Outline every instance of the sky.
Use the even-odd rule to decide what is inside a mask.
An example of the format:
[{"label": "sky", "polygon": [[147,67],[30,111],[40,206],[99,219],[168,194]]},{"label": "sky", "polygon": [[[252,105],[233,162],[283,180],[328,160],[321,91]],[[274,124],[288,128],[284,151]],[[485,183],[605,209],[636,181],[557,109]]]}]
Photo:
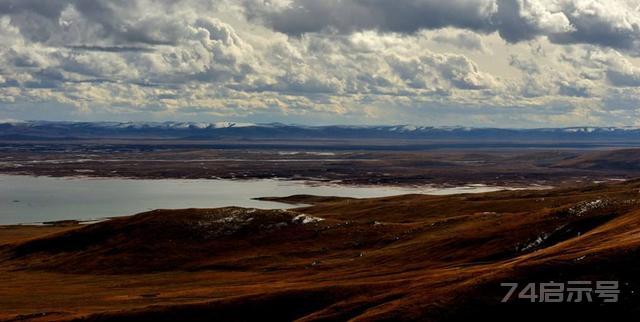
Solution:
[{"label": "sky", "polygon": [[0,0],[0,120],[162,121],[198,121],[275,122],[305,124],[408,124],[438,126],[515,127],[607,126],[640,126],[640,0],[226,0]]}]

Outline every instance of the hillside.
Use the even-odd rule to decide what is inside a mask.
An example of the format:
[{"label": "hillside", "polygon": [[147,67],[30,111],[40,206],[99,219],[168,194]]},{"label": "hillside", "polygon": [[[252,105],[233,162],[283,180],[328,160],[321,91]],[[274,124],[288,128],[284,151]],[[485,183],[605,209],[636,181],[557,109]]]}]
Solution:
[{"label": "hillside", "polygon": [[[46,227],[34,228],[7,226],[0,235],[0,318],[11,320],[52,321],[81,319],[85,321],[207,321],[213,318],[228,321],[258,320],[267,316],[275,320],[324,321],[328,320],[381,321],[402,320],[467,321],[471,318],[496,321],[536,321],[552,315],[570,321],[622,321],[640,311],[638,299],[640,235],[640,180],[622,183],[540,191],[517,191],[470,195],[440,196],[412,195],[372,199],[317,198],[310,196],[296,196],[282,200],[313,205],[288,211],[233,208],[210,209],[158,210],[75,228]],[[500,303],[507,290],[499,283],[573,281],[620,280],[620,303],[532,303],[522,300]]]},{"label": "hillside", "polygon": [[621,149],[619,150],[594,152],[589,154],[582,155],[575,158],[562,161],[555,164],[555,167],[562,168],[566,168],[590,170],[624,171],[635,171],[640,170],[640,149]]}]

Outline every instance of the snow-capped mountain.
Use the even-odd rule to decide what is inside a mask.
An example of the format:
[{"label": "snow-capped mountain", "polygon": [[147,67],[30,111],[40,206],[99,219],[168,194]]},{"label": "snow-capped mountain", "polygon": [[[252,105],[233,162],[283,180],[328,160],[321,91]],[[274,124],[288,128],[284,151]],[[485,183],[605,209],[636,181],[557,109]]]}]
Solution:
[{"label": "snow-capped mountain", "polygon": [[620,140],[631,141],[640,140],[640,129],[635,127],[582,127],[560,128],[514,129],[457,127],[437,127],[406,125],[372,126],[348,126],[344,125],[326,126],[289,125],[278,123],[256,124],[251,123],[221,122],[210,123],[204,122],[71,122],[25,121],[8,120],[0,123],[0,138],[17,140],[24,139],[57,139],[118,138],[143,139],[148,138],[205,140],[228,139],[354,139],[412,139],[435,140],[460,140],[464,142],[483,141],[516,141],[611,140]]}]

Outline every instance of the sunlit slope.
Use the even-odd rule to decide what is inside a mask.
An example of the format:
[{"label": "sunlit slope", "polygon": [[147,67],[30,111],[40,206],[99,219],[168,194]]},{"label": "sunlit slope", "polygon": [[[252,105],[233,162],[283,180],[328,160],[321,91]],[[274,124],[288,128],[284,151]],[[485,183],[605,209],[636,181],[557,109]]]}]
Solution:
[{"label": "sunlit slope", "polygon": [[[282,200],[313,205],[289,211],[258,210],[241,208],[158,210],[43,236],[4,242],[0,266],[4,277],[0,295],[0,305],[7,306],[1,318],[21,316],[34,320],[84,319],[94,321],[171,321],[207,321],[213,318],[242,321],[257,320],[269,315],[277,320],[405,320],[460,321],[481,317],[496,321],[537,320],[553,314],[569,321],[616,321],[638,311],[638,254],[640,242],[640,181],[541,191],[517,191],[443,197],[416,195],[371,199],[350,199],[295,196]],[[540,282],[575,280],[620,280],[620,304],[601,304],[500,302],[506,291],[501,282]],[[78,294],[93,294],[78,301]],[[29,297],[31,291],[42,296]]]}]

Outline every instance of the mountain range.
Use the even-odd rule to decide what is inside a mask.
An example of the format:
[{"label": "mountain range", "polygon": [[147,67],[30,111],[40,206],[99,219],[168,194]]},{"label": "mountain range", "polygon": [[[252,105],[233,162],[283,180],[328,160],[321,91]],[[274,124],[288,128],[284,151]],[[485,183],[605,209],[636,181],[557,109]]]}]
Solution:
[{"label": "mountain range", "polygon": [[344,125],[311,126],[274,123],[255,124],[251,123],[219,122],[212,123],[196,122],[63,122],[41,121],[11,121],[0,123],[0,139],[18,140],[41,139],[172,139],[207,140],[235,139],[250,140],[276,139],[281,140],[310,139],[378,139],[493,141],[607,141],[611,140],[628,141],[640,140],[640,127],[580,127],[523,129],[456,127],[437,127],[405,125],[352,126]]}]

